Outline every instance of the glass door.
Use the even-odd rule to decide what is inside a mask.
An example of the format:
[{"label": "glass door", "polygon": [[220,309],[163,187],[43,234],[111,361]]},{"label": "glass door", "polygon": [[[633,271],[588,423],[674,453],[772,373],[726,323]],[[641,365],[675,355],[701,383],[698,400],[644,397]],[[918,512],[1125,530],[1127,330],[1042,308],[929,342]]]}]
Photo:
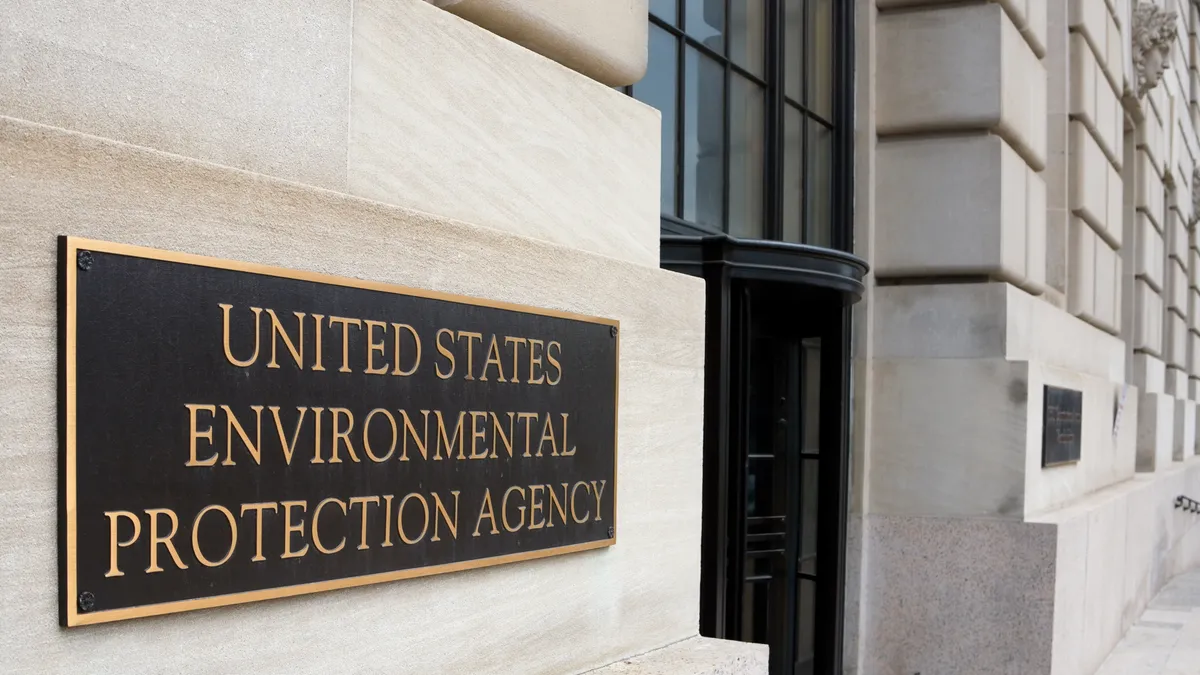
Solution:
[{"label": "glass door", "polygon": [[738,334],[734,349],[741,364],[736,436],[730,444],[730,537],[727,588],[727,636],[771,646],[771,675],[811,675],[817,671],[816,624],[819,619],[836,620],[837,613],[818,615],[818,560],[820,433],[821,334],[796,312],[788,311],[770,285],[744,285],[736,295]]}]

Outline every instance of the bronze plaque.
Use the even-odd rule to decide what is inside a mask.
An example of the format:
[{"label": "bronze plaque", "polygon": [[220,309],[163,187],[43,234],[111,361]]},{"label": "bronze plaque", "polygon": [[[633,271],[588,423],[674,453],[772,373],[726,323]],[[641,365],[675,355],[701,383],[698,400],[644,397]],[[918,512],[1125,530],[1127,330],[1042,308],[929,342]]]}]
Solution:
[{"label": "bronze plaque", "polygon": [[605,547],[615,543],[616,441],[619,342],[617,321],[370,282],[62,236],[60,243],[60,622],[75,626],[267,599],[421,576]]},{"label": "bronze plaque", "polygon": [[1083,396],[1082,391],[1045,385],[1044,389],[1043,448],[1042,466],[1046,467],[1077,462],[1081,457],[1082,410]]}]

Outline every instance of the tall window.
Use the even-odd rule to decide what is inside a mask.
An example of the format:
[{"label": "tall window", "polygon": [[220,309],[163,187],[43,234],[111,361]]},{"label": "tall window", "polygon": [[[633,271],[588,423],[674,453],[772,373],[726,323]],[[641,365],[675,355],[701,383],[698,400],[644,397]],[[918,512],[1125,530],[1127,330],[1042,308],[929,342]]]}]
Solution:
[{"label": "tall window", "polygon": [[649,65],[646,76],[626,91],[662,111],[662,215],[664,232],[691,234],[722,231],[739,238],[772,239],[830,247],[847,247],[849,239],[835,237],[835,162],[843,161],[835,151],[838,133],[849,133],[837,95],[835,0],[650,0]]}]

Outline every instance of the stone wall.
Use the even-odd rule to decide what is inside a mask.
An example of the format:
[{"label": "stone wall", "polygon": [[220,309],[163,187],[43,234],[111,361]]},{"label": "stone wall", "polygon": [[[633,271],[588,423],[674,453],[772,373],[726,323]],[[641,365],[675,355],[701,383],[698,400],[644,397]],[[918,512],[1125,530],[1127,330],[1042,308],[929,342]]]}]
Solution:
[{"label": "stone wall", "polygon": [[[856,251],[874,265],[865,305],[857,309],[855,461],[847,619],[847,673],[906,675],[915,672],[1091,674],[1163,582],[1200,561],[1200,532],[1195,518],[1174,509],[1174,497],[1200,490],[1196,440],[1197,269],[1192,194],[1197,152],[1196,8],[1188,2],[1163,0],[1158,9],[1177,13],[1156,32],[1141,30],[1150,11],[1125,0],[1004,0],[966,4],[927,0],[859,0],[857,55],[859,115]],[[1083,391],[1082,460],[1075,464],[1042,468],[1043,386],[1048,384]],[[1155,83],[1153,57],[1143,60],[1134,43],[1159,50],[1174,35],[1168,71]]]},{"label": "stone wall", "polygon": [[[704,295],[702,281],[658,269],[658,117],[654,111],[604,85],[420,0],[239,4],[217,0],[180,6],[148,2],[0,2],[0,248],[0,496],[1,648],[5,668],[21,672],[342,672],[349,664],[363,672],[564,673],[590,670],[671,644],[680,645],[632,664],[697,672],[696,663],[761,672],[765,663],[761,647],[697,641],[702,433]],[[617,318],[621,323],[618,491],[621,540],[609,549],[485,569],[217,609],[67,630],[58,627],[57,612],[56,235],[70,234]]]}]

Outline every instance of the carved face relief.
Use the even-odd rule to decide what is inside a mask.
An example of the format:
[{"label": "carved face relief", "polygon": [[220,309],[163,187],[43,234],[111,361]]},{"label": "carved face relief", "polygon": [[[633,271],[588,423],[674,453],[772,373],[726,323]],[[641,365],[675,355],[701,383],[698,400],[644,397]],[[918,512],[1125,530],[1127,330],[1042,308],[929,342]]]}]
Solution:
[{"label": "carved face relief", "polygon": [[1143,96],[1160,82],[1164,71],[1168,68],[1172,45],[1176,38],[1176,12],[1162,9],[1157,5],[1146,2],[1138,2],[1133,16],[1132,55],[1137,81],[1137,94],[1139,98]]}]

